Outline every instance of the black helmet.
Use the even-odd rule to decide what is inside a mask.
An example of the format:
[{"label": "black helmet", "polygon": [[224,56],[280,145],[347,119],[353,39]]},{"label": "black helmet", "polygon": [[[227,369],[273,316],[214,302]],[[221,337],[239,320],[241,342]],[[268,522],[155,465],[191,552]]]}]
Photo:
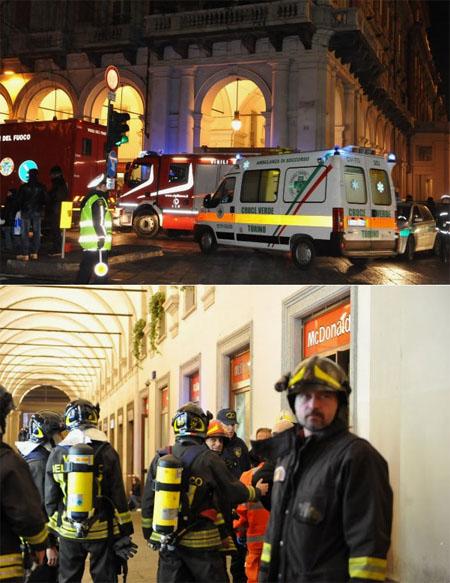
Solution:
[{"label": "black helmet", "polygon": [[287,390],[287,396],[289,404],[295,414],[295,409],[294,404],[296,395],[300,393],[307,385],[320,385],[322,390],[334,392],[338,395],[340,404],[348,406],[348,397],[351,391],[347,376],[343,369],[331,359],[317,356],[313,356],[301,361],[293,374],[289,374],[284,376],[276,383],[275,388],[279,392]]},{"label": "black helmet", "polygon": [[12,396],[4,387],[0,385],[0,435],[5,432],[6,424],[6,418],[10,411],[14,409],[15,407]]},{"label": "black helmet", "polygon": [[31,416],[28,426],[29,439],[34,442],[39,443],[44,443],[51,440],[54,434],[62,432],[65,428],[64,422],[61,416],[55,412],[47,410],[43,410],[35,413]]},{"label": "black helmet", "polygon": [[172,425],[176,438],[191,436],[206,438],[206,435],[209,422],[212,418],[212,414],[208,411],[205,413],[201,407],[192,402],[188,402],[188,403],[179,408],[172,420]]},{"label": "black helmet", "polygon": [[66,428],[70,430],[81,426],[86,427],[97,427],[99,419],[100,408],[98,404],[94,405],[88,401],[83,399],[79,399],[69,403],[66,407],[64,415],[64,420]]}]

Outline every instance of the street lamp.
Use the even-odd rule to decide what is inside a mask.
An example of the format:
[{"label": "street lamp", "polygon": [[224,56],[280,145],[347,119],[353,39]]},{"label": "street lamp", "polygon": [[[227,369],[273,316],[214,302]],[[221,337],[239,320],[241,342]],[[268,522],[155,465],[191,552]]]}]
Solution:
[{"label": "street lamp", "polygon": [[237,85],[236,90],[236,108],[234,114],[233,121],[232,119],[231,124],[232,130],[236,132],[240,130],[242,125],[242,123],[239,116],[238,103],[238,86],[239,80],[237,77],[236,82]]}]

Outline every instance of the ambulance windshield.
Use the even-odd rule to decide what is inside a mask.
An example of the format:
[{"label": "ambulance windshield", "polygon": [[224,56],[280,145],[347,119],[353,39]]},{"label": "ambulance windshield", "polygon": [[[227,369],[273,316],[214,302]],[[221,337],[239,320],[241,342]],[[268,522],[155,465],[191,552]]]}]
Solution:
[{"label": "ambulance windshield", "polygon": [[151,172],[152,164],[147,164],[139,162],[134,162],[131,166],[128,172],[127,179],[126,181],[129,186],[134,187],[139,185],[148,180]]}]

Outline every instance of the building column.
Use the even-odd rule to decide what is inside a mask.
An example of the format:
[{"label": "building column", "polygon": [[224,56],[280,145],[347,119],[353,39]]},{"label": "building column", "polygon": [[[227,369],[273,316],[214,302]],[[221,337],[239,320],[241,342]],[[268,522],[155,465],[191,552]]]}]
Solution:
[{"label": "building column", "polygon": [[288,92],[288,67],[289,65],[287,61],[278,61],[270,63],[272,66],[272,108],[271,131],[271,136],[270,141],[272,146],[287,147],[288,143],[287,120]]},{"label": "building column", "polygon": [[194,134],[194,68],[189,69],[183,69],[181,76],[179,102],[179,116],[178,139],[179,152],[193,152]]},{"label": "building column", "polygon": [[168,125],[168,110],[169,100],[170,78],[170,67],[159,67],[152,70],[151,87],[152,96],[150,110],[150,150],[158,151],[161,150],[165,151],[167,144],[166,132]]},{"label": "building column", "polygon": [[194,112],[193,115],[193,150],[197,147],[201,147],[203,144],[200,143],[201,134],[201,130],[203,114],[200,112]]},{"label": "building column", "polygon": [[272,112],[270,111],[263,111],[265,112],[261,112],[261,114],[264,118],[265,143],[265,147],[270,147],[271,145],[271,124]]},{"label": "building column", "polygon": [[345,83],[344,90],[344,126],[343,137],[344,141],[343,145],[357,145],[356,120],[356,115],[355,88],[351,85]]}]

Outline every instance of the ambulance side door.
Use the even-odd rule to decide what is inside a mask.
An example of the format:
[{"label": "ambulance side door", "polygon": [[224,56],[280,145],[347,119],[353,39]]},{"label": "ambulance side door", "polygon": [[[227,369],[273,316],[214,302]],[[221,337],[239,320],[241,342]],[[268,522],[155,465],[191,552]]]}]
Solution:
[{"label": "ambulance side door", "polygon": [[355,251],[370,250],[371,246],[370,239],[366,236],[369,229],[370,205],[368,191],[368,187],[364,165],[359,159],[349,160],[345,160],[343,167],[345,204],[345,246],[348,251]]},{"label": "ambulance side door", "polygon": [[368,197],[370,204],[370,229],[372,249],[384,251],[394,250],[396,246],[395,227],[395,216],[394,193],[387,169],[383,167],[381,160],[368,157],[366,161],[368,193]]},{"label": "ambulance side door", "polygon": [[223,244],[233,244],[235,240],[235,234],[234,230],[235,224],[234,220],[235,216],[235,203],[237,188],[236,188],[239,175],[227,175],[223,179],[207,207],[213,211],[213,220],[215,224],[215,232],[218,243]]}]

